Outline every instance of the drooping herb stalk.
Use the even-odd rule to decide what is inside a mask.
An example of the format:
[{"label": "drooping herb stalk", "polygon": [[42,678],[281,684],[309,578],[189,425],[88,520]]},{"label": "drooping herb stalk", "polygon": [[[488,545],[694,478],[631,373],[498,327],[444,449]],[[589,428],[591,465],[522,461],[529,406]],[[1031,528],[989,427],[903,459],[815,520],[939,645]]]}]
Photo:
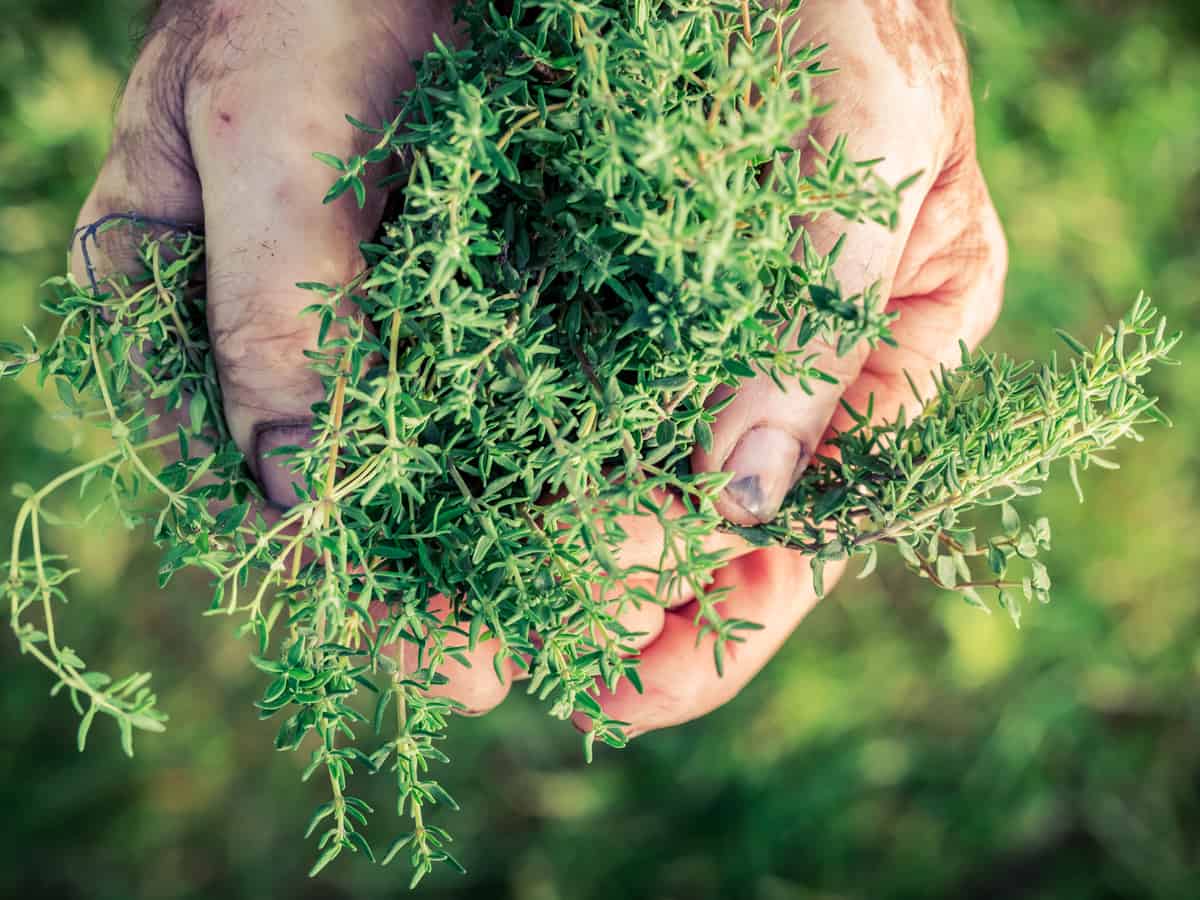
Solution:
[{"label": "drooping herb stalk", "polygon": [[[35,363],[75,413],[109,430],[115,449],[36,490],[24,489],[4,585],[19,646],[47,667],[81,713],[81,749],[97,712],[115,718],[128,753],[134,729],[161,730],[164,719],[141,674],[117,681],[91,669],[57,636],[54,611],[69,573],[42,543],[56,490],[93,485],[164,548],[160,581],[189,566],[212,574],[212,615],[235,616],[269,682],[258,705],[264,717],[283,716],[275,746],[312,754],[305,778],[321,773],[331,791],[307,830],[319,835],[314,875],[346,849],[375,858],[364,832],[373,810],[352,792],[351,776],[389,778],[404,832],[384,848],[381,862],[406,854],[416,883],[439,861],[457,866],[430,808],[455,804],[429,773],[455,702],[428,694],[460,640],[497,639],[496,673],[515,662],[558,719],[583,710],[595,723],[584,744],[624,745],[624,733],[597,705],[595,683],[640,682],[620,613],[644,603],[663,603],[681,578],[697,589],[697,624],[717,636],[715,665],[748,622],[722,617],[707,576],[723,559],[701,547],[724,523],[712,506],[728,475],[691,473],[690,450],[711,443],[712,389],[762,371],[781,378],[820,379],[806,345],[818,336],[841,349],[891,339],[877,294],[845,297],[795,221],[820,214],[891,222],[900,191],[847,157],[844,142],[798,155],[788,143],[820,113],[812,93],[821,48],[784,54],[800,0],[727,4],[673,0],[516,0],[508,10],[477,0],[461,7],[471,35],[470,49],[439,48],[425,59],[393,122],[374,128],[376,147],[354,160],[317,155],[339,172],[329,200],[351,191],[363,202],[367,166],[395,158],[399,209],[365,251],[364,273],[347,286],[311,284],[321,340],[310,361],[327,382],[327,400],[314,408],[314,441],[292,454],[302,485],[294,507],[272,524],[257,511],[258,491],[225,427],[204,315],[202,238],[184,231],[141,233],[113,219],[139,247],[140,271],[55,279],[48,309],[62,324],[45,346],[7,347],[6,376]],[[1162,415],[1138,382],[1175,344],[1147,301],[1088,349],[1066,337],[1074,356],[1038,368],[979,353],[940,377],[936,398],[915,420],[873,425],[868,409],[836,442],[837,456],[809,469],[776,522],[739,532],[754,542],[790,545],[811,554],[818,585],[824,563],[858,554],[873,568],[879,544],[892,544],[916,573],[985,607],[989,588],[1016,619],[1023,597],[1045,599],[1050,580],[1036,556],[1050,541],[1046,520],[1024,525],[1009,500],[1035,492],[1053,463],[1107,465],[1102,451]],[[618,516],[634,512],[657,517],[674,552],[655,569],[659,592],[627,586]],[[965,515],[989,504],[1001,507],[999,533],[983,539]],[[429,611],[434,596],[450,598],[453,626]],[[684,516],[666,516],[663,496],[683,499]],[[416,649],[400,666],[401,641]]]}]

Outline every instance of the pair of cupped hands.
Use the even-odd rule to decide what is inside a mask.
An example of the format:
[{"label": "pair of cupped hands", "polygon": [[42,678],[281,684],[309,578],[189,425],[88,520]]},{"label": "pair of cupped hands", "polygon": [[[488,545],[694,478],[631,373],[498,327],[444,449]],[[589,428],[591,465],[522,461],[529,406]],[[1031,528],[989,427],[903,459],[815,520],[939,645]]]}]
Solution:
[{"label": "pair of cupped hands", "polygon": [[[394,98],[414,83],[411,63],[432,48],[435,33],[448,43],[460,40],[449,0],[165,0],[157,11],[119,108],[112,148],[78,217],[81,227],[114,212],[203,224],[206,233],[208,320],[229,426],[270,500],[286,506],[294,498],[290,474],[271,449],[306,442],[311,406],[325,396],[303,353],[317,344],[317,321],[299,312],[313,300],[296,282],[345,283],[363,267],[358,245],[377,231],[386,197],[371,189],[363,209],[349,196],[323,207],[331,171],[311,156],[316,149],[345,157],[365,151],[364,135],[347,124],[344,113],[373,124],[391,119]],[[862,410],[873,394],[875,416],[890,418],[913,399],[905,371],[926,391],[939,364],[955,364],[960,340],[973,347],[990,329],[1000,305],[1006,262],[1005,240],[978,165],[967,64],[947,0],[811,0],[802,7],[804,41],[829,45],[822,62],[838,72],[819,81],[817,93],[833,110],[813,124],[812,136],[824,147],[844,133],[855,158],[884,158],[877,171],[892,184],[918,171],[919,179],[904,192],[896,229],[826,217],[805,224],[819,250],[828,250],[843,232],[848,238],[834,270],[848,296],[879,282],[892,312],[897,346],[860,347],[840,357],[824,346],[817,365],[840,381],[784,391],[766,376],[745,380],[715,422],[711,451],[695,450],[693,468],[734,473],[717,506],[731,522],[750,524],[773,519],[793,482],[832,432],[849,424],[840,400]],[[727,589],[721,612],[765,626],[728,647],[722,676],[714,669],[711,635],[700,641],[687,596],[671,608],[643,605],[625,624],[640,636],[642,694],[624,681],[614,693],[600,688],[600,702],[608,716],[628,723],[629,736],[691,720],[729,701],[768,660],[817,601],[808,560],[795,550],[751,547],[722,532],[713,537],[730,560],[715,572],[711,589]],[[473,665],[445,664],[449,683],[437,689],[478,714],[502,702],[518,669],[499,681],[490,662],[496,646],[484,640],[471,654]],[[653,519],[631,517],[622,563],[658,565],[663,538]],[[83,254],[76,248],[73,268],[84,278]],[[841,565],[827,569],[827,586],[841,573]]]}]

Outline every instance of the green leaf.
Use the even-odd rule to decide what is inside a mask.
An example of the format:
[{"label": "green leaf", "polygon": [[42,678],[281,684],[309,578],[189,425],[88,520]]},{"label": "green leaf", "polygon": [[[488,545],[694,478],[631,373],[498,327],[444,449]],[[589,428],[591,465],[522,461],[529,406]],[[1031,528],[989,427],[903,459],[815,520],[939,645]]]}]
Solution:
[{"label": "green leaf", "polygon": [[991,615],[992,611],[972,586],[959,589],[965,603],[970,606]]},{"label": "green leaf", "polygon": [[134,754],[132,730],[132,723],[128,717],[121,716],[117,718],[120,735],[120,741],[122,749],[126,756],[132,758]]},{"label": "green leaf", "polygon": [[1077,496],[1078,502],[1083,503],[1085,499],[1080,482],[1078,468],[1075,458],[1071,458],[1068,463],[1070,476],[1071,481]]},{"label": "green leaf", "polygon": [[83,752],[86,747],[87,737],[94,719],[97,709],[94,701],[85,712],[80,722],[77,733],[77,745],[79,752]]},{"label": "green leaf", "polygon": [[824,598],[824,571],[825,561],[818,556],[813,556],[810,563],[812,573],[813,589],[816,596],[819,598]]},{"label": "green leaf", "polygon": [[999,591],[998,596],[1000,606],[1008,612],[1015,627],[1019,630],[1021,621],[1021,609],[1019,601],[1015,600],[1009,595],[1003,591]]},{"label": "green leaf", "polygon": [[1087,348],[1067,332],[1061,329],[1054,329],[1057,336],[1069,347],[1076,353],[1082,356],[1087,354]]},{"label": "green leaf", "polygon": [[326,194],[323,199],[323,203],[328,204],[333,202],[339,198],[347,191],[351,188],[353,182],[356,180],[349,176],[343,176],[334,183]]},{"label": "green leaf", "polygon": [[310,838],[322,820],[333,814],[334,810],[334,805],[333,801],[329,801],[319,806],[310,820],[309,824],[304,834],[305,839]]},{"label": "green leaf", "polygon": [[1039,561],[1034,560],[1030,562],[1032,577],[1032,584],[1035,590],[1040,591],[1048,591],[1051,586],[1051,582],[1048,571],[1045,565]]},{"label": "green leaf", "polygon": [[206,420],[207,410],[207,398],[203,392],[196,392],[193,395],[189,404],[189,417],[192,434],[201,434]]},{"label": "green leaf", "polygon": [[76,401],[74,393],[70,384],[63,378],[55,378],[55,384],[56,390],[63,405],[70,409],[76,409]]},{"label": "green leaf", "polygon": [[942,555],[937,558],[936,565],[936,570],[938,579],[944,587],[951,589],[954,588],[957,582],[957,568],[954,558],[949,555]]},{"label": "green leaf", "polygon": [[345,845],[338,841],[332,841],[319,856],[316,862],[308,872],[308,877],[315,877],[339,855]]},{"label": "green leaf", "polygon": [[345,172],[347,167],[344,161],[339,157],[332,154],[321,152],[313,152],[313,158],[334,169],[340,172]]},{"label": "green leaf", "polygon": [[1015,509],[1008,503],[1003,503],[1001,507],[1002,526],[1006,534],[1010,536],[1017,536],[1021,526],[1021,521],[1019,516]]},{"label": "green leaf", "polygon": [[857,577],[860,580],[867,578],[874,572],[877,564],[878,556],[876,545],[872,544],[867,551],[867,559]]},{"label": "green leaf", "polygon": [[990,570],[998,576],[1003,576],[1007,568],[1007,557],[1003,550],[994,545],[989,545],[987,553],[987,557]]},{"label": "green leaf", "polygon": [[374,854],[369,844],[363,836],[357,832],[352,831],[347,834],[347,839],[354,848],[365,855],[372,863],[376,862]]},{"label": "green leaf", "polygon": [[410,833],[396,838],[389,846],[388,850],[380,860],[380,865],[386,866],[394,859],[397,854],[411,843],[416,835]]}]

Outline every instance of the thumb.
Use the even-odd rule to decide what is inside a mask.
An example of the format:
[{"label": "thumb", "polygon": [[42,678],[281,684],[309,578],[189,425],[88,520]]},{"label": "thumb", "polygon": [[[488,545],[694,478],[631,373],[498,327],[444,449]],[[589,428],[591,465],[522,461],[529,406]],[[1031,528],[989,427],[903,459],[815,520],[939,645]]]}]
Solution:
[{"label": "thumb", "polygon": [[[711,451],[697,447],[691,459],[694,471],[727,471],[734,475],[717,502],[717,509],[727,520],[747,525],[770,521],[778,514],[785,497],[816,451],[845,391],[858,377],[871,349],[863,342],[841,355],[827,342],[817,339],[806,345],[815,355],[811,366],[835,379],[833,383],[816,379],[782,379],[783,388],[766,374],[743,380],[736,389],[721,387],[712,397],[713,402],[734,397],[715,419]],[[832,269],[846,298],[863,292],[879,282],[881,303],[887,301],[915,215],[929,182],[924,175],[903,197],[898,227],[893,231],[873,222],[849,223],[828,213],[806,225],[808,234],[818,253],[829,254],[842,234],[846,239]],[[889,171],[880,172],[888,181],[897,181],[920,167],[919,163],[901,172],[908,159],[884,162]]]},{"label": "thumb", "polygon": [[331,183],[331,170],[311,156],[316,149],[344,157],[363,150],[363,135],[344,122],[343,110],[366,120],[372,112],[348,94],[290,79],[285,70],[265,67],[234,83],[220,82],[202,94],[190,111],[193,150],[203,190],[208,259],[208,318],[213,351],[221,383],[226,421],[270,502],[283,508],[295,504],[294,475],[275,450],[312,441],[312,406],[325,398],[325,386],[304,355],[318,346],[319,321],[300,312],[314,301],[314,294],[295,285],[309,280],[336,286],[351,280],[364,266],[358,245],[379,225],[384,201],[381,191],[370,193],[362,210],[349,193],[326,207],[321,199]]}]

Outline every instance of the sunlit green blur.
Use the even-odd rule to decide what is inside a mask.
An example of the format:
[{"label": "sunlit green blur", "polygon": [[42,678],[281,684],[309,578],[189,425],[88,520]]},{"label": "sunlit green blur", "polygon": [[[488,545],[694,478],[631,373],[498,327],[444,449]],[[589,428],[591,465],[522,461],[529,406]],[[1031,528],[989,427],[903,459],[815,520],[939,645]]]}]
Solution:
[{"label": "sunlit green blur", "polygon": [[[583,900],[594,898],[810,900],[900,898],[1183,898],[1200,896],[1200,453],[1200,281],[1200,3],[1097,0],[962,0],[956,4],[973,57],[981,161],[1011,238],[1008,303],[990,344],[1024,358],[1049,354],[1055,325],[1090,336],[1145,288],[1189,337],[1154,385],[1177,428],[1148,430],[1146,443],[1122,448],[1122,472],[1087,472],[1083,507],[1061,479],[1032,504],[1055,523],[1054,603],[1026,610],[1023,630],[933,591],[893,565],[838,588],[748,690],[716,715],[582,764],[577,735],[518,692],[493,716],[456,722],[447,749],[455,763],[441,774],[465,810],[445,816],[470,875],[439,874],[421,888],[421,896]],[[48,699],[48,676],[0,633],[0,896],[94,900],[384,897],[404,895],[404,868],[379,870],[343,857],[316,883],[304,878],[314,848],[299,837],[323,788],[299,783],[302,756],[272,751],[273,724],[259,722],[251,704],[262,683],[225,620],[200,618],[209,596],[201,578],[155,589],[155,554],[145,538],[102,516],[83,529],[51,536],[85,569],[60,620],[72,647],[111,672],[153,669],[171,724],[166,736],[140,736],[134,763],[121,756],[113,723],[99,722],[86,755],[75,752],[75,715],[64,698]],[[0,339],[48,325],[37,309],[38,282],[63,268],[67,233],[107,146],[116,95],[133,51],[134,0],[0,0]],[[27,378],[0,391],[0,483],[43,482],[99,439],[56,417],[56,399]],[[0,536],[6,536],[16,504],[3,488]],[[386,809],[386,783],[361,792]]]}]

